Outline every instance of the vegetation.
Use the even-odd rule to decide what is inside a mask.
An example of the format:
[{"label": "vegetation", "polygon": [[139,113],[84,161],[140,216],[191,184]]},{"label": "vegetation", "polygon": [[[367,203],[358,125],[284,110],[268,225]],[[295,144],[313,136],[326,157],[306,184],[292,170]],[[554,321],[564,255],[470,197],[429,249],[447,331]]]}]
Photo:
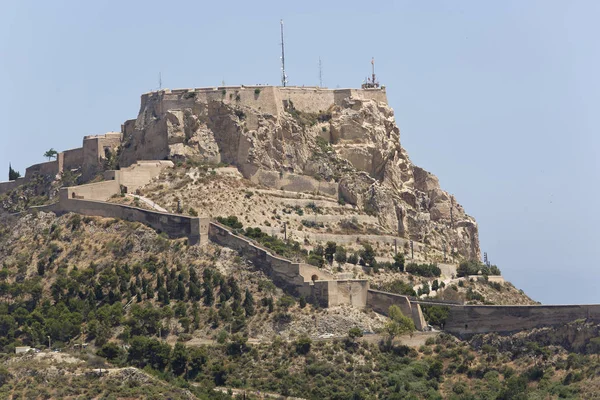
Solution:
[{"label": "vegetation", "polygon": [[58,152],[54,149],[52,148],[45,152],[43,156],[47,158],[48,158],[49,162],[51,158],[56,158],[58,154]]},{"label": "vegetation", "polygon": [[9,170],[8,179],[9,181],[13,181],[21,177],[20,173],[12,168],[11,164],[9,164]]},{"label": "vegetation", "polygon": [[462,277],[472,275],[478,275],[481,271],[481,275],[501,275],[501,271],[498,267],[494,265],[488,266],[480,262],[471,260],[462,262],[457,269],[457,276]]},{"label": "vegetation", "polygon": [[405,266],[405,271],[411,274],[426,277],[438,277],[441,275],[441,271],[437,264],[422,264],[410,263]]}]

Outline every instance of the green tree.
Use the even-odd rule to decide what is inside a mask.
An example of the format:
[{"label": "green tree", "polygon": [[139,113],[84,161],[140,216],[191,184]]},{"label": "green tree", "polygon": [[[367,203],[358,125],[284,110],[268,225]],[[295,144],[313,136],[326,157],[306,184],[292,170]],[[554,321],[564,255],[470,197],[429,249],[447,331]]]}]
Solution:
[{"label": "green tree", "polygon": [[304,354],[304,355],[309,353],[312,343],[311,339],[308,336],[304,335],[300,337],[294,342],[297,354]]},{"label": "green tree", "polygon": [[324,256],[326,261],[330,264],[332,264],[334,259],[334,256],[336,252],[336,243],[332,241],[328,241],[324,250]]},{"label": "green tree", "polygon": [[188,355],[188,351],[185,345],[181,343],[176,343],[172,353],[171,366],[174,374],[178,376],[184,374],[187,369],[187,365],[189,360]]},{"label": "green tree", "polygon": [[376,266],[375,253],[375,252],[371,245],[367,243],[365,243],[364,245],[363,243],[363,248],[360,252],[361,261],[362,261],[361,265],[372,267]]},{"label": "green tree", "polygon": [[394,257],[394,262],[392,265],[394,270],[401,272],[403,272],[405,267],[405,258],[403,253],[397,253]]},{"label": "green tree", "polygon": [[356,265],[358,262],[358,255],[355,253],[353,253],[349,255],[347,261],[351,264]]},{"label": "green tree", "polygon": [[404,316],[398,306],[393,305],[388,308],[388,315],[390,320],[385,324],[384,331],[387,335],[387,340],[390,348],[395,337],[405,334],[415,332],[415,327],[414,323],[410,317]]},{"label": "green tree", "polygon": [[252,295],[248,288],[247,288],[245,292],[245,298],[243,304],[243,308],[244,306],[246,316],[250,316],[254,315],[255,311],[255,303]]},{"label": "green tree", "polygon": [[363,336],[362,330],[358,327],[352,327],[348,332],[348,337],[353,341],[358,338]]},{"label": "green tree", "polygon": [[47,157],[50,162],[51,157],[52,158],[56,158],[58,154],[58,152],[54,149],[52,148],[50,149],[44,153],[44,157]]},{"label": "green tree", "polygon": [[587,350],[589,354],[596,354],[598,361],[600,358],[600,337],[597,337],[590,339],[589,343],[587,346]]},{"label": "green tree", "polygon": [[335,260],[340,266],[345,263],[346,263],[347,259],[347,253],[346,249],[342,246],[337,246],[336,249],[335,256]]},{"label": "green tree", "polygon": [[8,180],[11,181],[13,181],[21,177],[20,173],[12,168],[11,164],[9,164],[9,176]]}]

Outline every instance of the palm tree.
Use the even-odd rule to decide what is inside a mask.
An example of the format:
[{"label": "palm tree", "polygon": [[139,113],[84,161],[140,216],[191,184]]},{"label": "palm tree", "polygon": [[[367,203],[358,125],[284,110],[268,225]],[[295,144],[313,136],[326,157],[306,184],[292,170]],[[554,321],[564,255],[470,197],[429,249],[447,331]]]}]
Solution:
[{"label": "palm tree", "polygon": [[52,158],[56,158],[58,154],[58,153],[55,149],[51,148],[51,149],[47,151],[44,153],[44,157],[47,157],[50,162],[51,157]]}]

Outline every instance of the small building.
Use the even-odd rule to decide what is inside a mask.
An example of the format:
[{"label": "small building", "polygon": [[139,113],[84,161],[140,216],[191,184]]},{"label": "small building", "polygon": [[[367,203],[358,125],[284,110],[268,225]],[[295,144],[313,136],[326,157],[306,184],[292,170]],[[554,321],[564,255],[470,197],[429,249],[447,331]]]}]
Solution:
[{"label": "small building", "polygon": [[15,347],[15,352],[16,354],[27,353],[33,350],[32,349],[30,346],[21,346],[19,347]]}]

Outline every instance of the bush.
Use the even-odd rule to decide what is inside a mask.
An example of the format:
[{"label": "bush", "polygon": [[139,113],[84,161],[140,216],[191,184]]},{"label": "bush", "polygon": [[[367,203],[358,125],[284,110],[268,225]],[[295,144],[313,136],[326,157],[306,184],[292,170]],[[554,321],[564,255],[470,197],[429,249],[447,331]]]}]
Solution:
[{"label": "bush", "polygon": [[312,342],[310,338],[307,336],[301,336],[299,339],[294,342],[294,345],[297,353],[303,355],[308,354],[310,350]]},{"label": "bush", "polygon": [[243,228],[243,224],[238,220],[237,216],[229,216],[225,218],[223,217],[217,217],[217,221],[222,224],[232,228],[235,229],[241,229]]},{"label": "bush", "polygon": [[406,272],[416,275],[424,277],[439,277],[441,274],[441,269],[435,264],[423,264],[409,263],[405,268]]}]

